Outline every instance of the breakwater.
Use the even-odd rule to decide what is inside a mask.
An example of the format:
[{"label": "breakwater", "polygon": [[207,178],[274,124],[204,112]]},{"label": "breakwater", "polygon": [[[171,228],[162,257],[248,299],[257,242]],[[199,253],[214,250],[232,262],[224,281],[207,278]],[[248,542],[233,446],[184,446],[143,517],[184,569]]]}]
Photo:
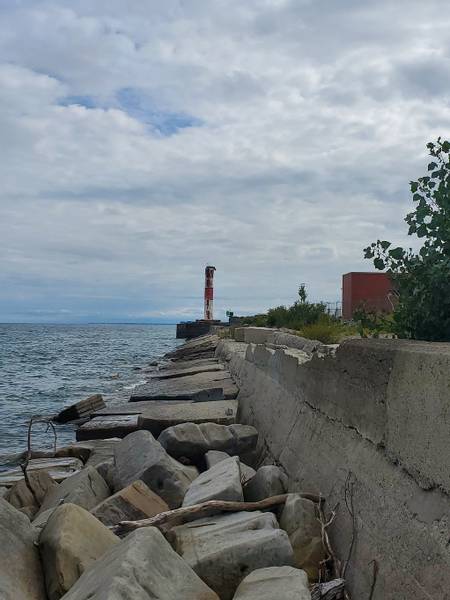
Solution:
[{"label": "breakwater", "polygon": [[235,329],[235,340],[224,340],[219,344],[218,355],[228,364],[240,387],[239,401],[240,419],[259,428],[259,452],[284,470],[293,489],[306,485],[326,496],[328,505],[340,507],[330,530],[337,552],[345,560],[351,555],[345,575],[355,598],[367,598],[374,584],[374,598],[446,599],[450,597],[449,552],[450,484],[450,345],[393,340],[350,340],[337,347],[325,346],[284,333],[262,328]]},{"label": "breakwater", "polygon": [[251,600],[276,597],[290,600],[347,599],[448,598],[448,435],[448,345],[353,339],[336,348],[263,327],[231,329],[234,340],[210,335],[188,342],[145,371],[147,382],[133,390],[127,402],[116,406],[107,405],[96,395],[60,413],[58,420],[82,416],[77,426],[77,442],[44,452],[35,449],[22,455],[20,466],[0,475],[0,590],[0,597],[10,600],[100,600],[105,597],[174,600]]}]

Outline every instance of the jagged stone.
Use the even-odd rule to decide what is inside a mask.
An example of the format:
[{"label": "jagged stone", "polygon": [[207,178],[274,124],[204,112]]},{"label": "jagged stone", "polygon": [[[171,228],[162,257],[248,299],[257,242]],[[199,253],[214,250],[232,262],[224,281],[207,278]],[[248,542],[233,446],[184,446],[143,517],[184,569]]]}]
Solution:
[{"label": "jagged stone", "polygon": [[238,512],[199,520],[175,527],[170,531],[169,536],[176,550],[203,580],[210,587],[219,594],[222,600],[230,600],[242,579],[255,569],[272,566],[293,565],[293,552],[287,534],[279,528],[275,517],[272,513],[252,512]]},{"label": "jagged stone", "polygon": [[293,548],[295,561],[295,565],[305,571],[312,582],[318,580],[320,562],[325,559],[325,554],[322,542],[321,533],[321,527],[316,515],[316,508],[313,502],[304,498],[297,494],[289,494],[280,516],[280,527],[287,532]]},{"label": "jagged stone", "polygon": [[[214,450],[209,450],[205,455],[205,461],[207,469],[209,469],[217,464],[222,461],[230,457],[230,455],[225,452]],[[241,461],[240,462],[241,482],[243,486],[254,477],[257,472],[252,468]]]},{"label": "jagged stone", "polygon": [[236,424],[227,426],[214,423],[195,424],[188,422],[168,428],[161,433],[158,440],[169,453],[176,458],[183,456],[196,460],[210,450],[218,450],[226,452],[231,455],[238,455],[256,448],[258,436],[257,430],[251,426]]},{"label": "jagged stone", "polygon": [[164,537],[157,529],[150,527],[135,531],[111,549],[88,570],[80,578],[68,593],[64,596],[64,600],[121,600],[126,598],[132,600],[219,600],[219,598],[172,549]]},{"label": "jagged stone", "polygon": [[258,501],[268,497],[285,493],[287,489],[287,477],[279,467],[272,465],[261,466],[256,472],[256,475],[244,486],[244,496],[246,501]]},{"label": "jagged stone", "polygon": [[40,530],[45,526],[49,519],[51,515],[56,509],[58,507],[52,507],[36,515],[32,521],[32,525],[38,530]]},{"label": "jagged stone", "polygon": [[239,585],[234,596],[233,600],[272,600],[276,599],[289,600],[311,600],[311,595],[308,586],[308,577],[304,571],[288,566],[281,566],[279,567],[270,567],[262,569],[258,569],[249,574]]},{"label": "jagged stone", "polygon": [[182,506],[189,506],[210,500],[216,499],[232,501],[243,501],[243,497],[239,461],[238,457],[230,457],[204,472],[193,481],[186,492]]},{"label": "jagged stone", "polygon": [[39,509],[47,492],[58,486],[58,485],[50,476],[46,471],[33,471],[27,474],[28,483],[23,479],[17,482],[9,489],[4,498],[16,508],[23,511],[31,520]]},{"label": "jagged stone", "polygon": [[86,468],[67,479],[49,492],[45,497],[40,509],[38,515],[49,509],[54,508],[63,502],[77,504],[88,511],[110,495],[110,490],[107,484],[99,474],[94,467],[86,467]]},{"label": "jagged stone", "polygon": [[64,504],[55,509],[41,533],[39,540],[39,547],[45,574],[45,580],[48,598],[50,600],[59,600],[74,584],[86,569],[104,554],[107,550],[120,541],[113,533],[91,514],[82,508],[73,504]]},{"label": "jagged stone", "polygon": [[115,462],[117,489],[125,487],[138,479],[143,481],[168,504],[170,508],[175,508],[181,505],[185,493],[197,472],[185,467],[169,455],[157,440],[152,436],[150,432],[141,430],[126,436],[115,448]]},{"label": "jagged stone", "polygon": [[46,600],[44,581],[38,550],[34,543],[36,539],[37,532],[31,525],[29,519],[5,500],[0,498],[0,599],[5,600]]},{"label": "jagged stone", "polygon": [[165,501],[155,494],[143,481],[137,480],[130,485],[124,488],[102,502],[91,510],[91,513],[105,525],[114,525],[123,520],[137,520],[151,517],[170,509]]}]

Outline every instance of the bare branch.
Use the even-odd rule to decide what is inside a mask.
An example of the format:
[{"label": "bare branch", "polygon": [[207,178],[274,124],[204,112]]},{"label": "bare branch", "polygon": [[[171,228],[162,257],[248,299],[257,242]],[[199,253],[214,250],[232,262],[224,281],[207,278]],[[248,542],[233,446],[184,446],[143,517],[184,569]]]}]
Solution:
[{"label": "bare branch", "polygon": [[[205,516],[209,516],[213,513],[226,512],[251,511],[268,509],[285,503],[289,494],[283,494],[281,495],[273,496],[257,502],[238,502],[230,501],[212,500],[188,507],[183,507],[168,511],[163,512],[153,517],[146,519],[134,521],[122,521],[117,525],[111,527],[112,531],[118,535],[123,535],[139,528],[153,526],[165,531],[171,527],[182,522],[194,520]],[[317,494],[303,493],[302,497],[320,504],[321,498]]]}]

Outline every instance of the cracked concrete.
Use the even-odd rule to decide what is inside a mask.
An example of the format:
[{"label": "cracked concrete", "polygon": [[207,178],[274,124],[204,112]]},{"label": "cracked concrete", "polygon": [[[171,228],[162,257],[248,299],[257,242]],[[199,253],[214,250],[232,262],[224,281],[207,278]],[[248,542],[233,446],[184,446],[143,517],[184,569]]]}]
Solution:
[{"label": "cracked concrete", "polygon": [[450,345],[414,344],[407,342],[353,340],[339,347],[334,355],[322,357],[296,349],[266,347],[262,344],[247,344],[223,340],[216,354],[226,362],[240,387],[238,421],[254,425],[259,431],[260,464],[268,454],[288,474],[290,489],[322,493],[327,499],[328,510],[340,501],[340,511],[330,533],[341,559],[346,559],[351,539],[352,521],[345,507],[343,492],[348,474],[355,478],[354,499],[357,527],[356,540],[347,574],[353,598],[368,597],[372,580],[371,561],[376,560],[380,568],[373,600],[408,598],[450,600],[450,565],[449,438],[449,400]]}]

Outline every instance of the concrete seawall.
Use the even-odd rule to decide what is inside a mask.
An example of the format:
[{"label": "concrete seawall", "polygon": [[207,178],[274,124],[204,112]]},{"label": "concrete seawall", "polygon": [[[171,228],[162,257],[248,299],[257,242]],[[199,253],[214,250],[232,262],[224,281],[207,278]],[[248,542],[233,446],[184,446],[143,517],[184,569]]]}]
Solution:
[{"label": "concrete seawall", "polygon": [[[235,340],[222,340],[217,350],[218,357],[227,362],[239,385],[240,421],[254,425],[259,431],[261,461],[267,457],[279,464],[288,475],[291,488],[323,493],[329,510],[339,503],[338,514],[331,528],[331,536],[340,558],[345,561],[354,542],[346,575],[353,598],[369,598],[371,587],[375,583],[374,599],[450,599],[450,344],[433,344],[393,340],[349,340],[337,348],[326,347],[280,332],[259,328],[236,329]],[[352,495],[354,519],[350,515],[345,502],[346,487],[348,504]],[[374,565],[378,566],[378,574],[374,577]]]}]

